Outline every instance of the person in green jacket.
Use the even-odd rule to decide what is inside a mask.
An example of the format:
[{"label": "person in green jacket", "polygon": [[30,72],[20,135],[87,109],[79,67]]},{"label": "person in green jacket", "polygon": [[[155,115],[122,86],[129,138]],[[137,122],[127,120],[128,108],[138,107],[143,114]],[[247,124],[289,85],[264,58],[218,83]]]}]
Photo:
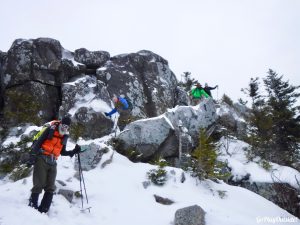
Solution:
[{"label": "person in green jacket", "polygon": [[192,99],[192,105],[196,105],[200,103],[201,98],[206,97],[204,98],[209,98],[209,96],[204,90],[200,83],[197,83],[195,88],[194,88],[190,91],[190,95]]}]

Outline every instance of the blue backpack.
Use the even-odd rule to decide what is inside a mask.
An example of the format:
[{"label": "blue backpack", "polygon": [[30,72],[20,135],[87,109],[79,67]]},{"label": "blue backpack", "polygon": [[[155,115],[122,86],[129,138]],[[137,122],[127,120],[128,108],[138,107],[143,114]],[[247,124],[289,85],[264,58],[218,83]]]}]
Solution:
[{"label": "blue backpack", "polygon": [[130,110],[130,112],[133,108],[133,105],[131,101],[128,97],[124,97],[125,101],[126,100],[128,104],[128,110]]}]

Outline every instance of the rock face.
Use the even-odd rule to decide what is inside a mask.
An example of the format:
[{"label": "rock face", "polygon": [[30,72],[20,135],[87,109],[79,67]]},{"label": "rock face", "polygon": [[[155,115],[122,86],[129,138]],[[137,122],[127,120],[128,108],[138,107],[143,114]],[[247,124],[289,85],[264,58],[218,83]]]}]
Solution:
[{"label": "rock face", "polygon": [[203,209],[199,206],[197,205],[193,205],[195,206],[185,207],[187,208],[178,209],[175,214],[175,216],[174,225],[205,225],[205,213]]},{"label": "rock face", "polygon": [[60,103],[59,99],[60,91],[57,87],[49,85],[43,85],[42,83],[30,81],[20,85],[14,86],[5,90],[4,103],[4,117],[6,122],[10,124],[29,123],[34,123],[39,124],[46,121],[46,119],[50,120],[55,115]]},{"label": "rock face", "polygon": [[[205,128],[214,123],[217,118],[212,98],[207,100],[203,100],[197,107],[185,106],[179,106],[172,110],[171,110],[160,116],[145,120],[138,120],[127,125],[117,138],[123,142],[122,149],[134,149],[139,156],[139,160],[143,161],[147,161],[156,157],[161,156],[165,158],[177,158],[179,150],[178,147],[179,141],[179,137],[183,135],[182,130],[186,131],[184,135],[187,143],[183,146],[193,146],[197,143],[199,130],[201,128]],[[191,151],[191,147],[183,150],[187,152]]]},{"label": "rock face", "polygon": [[100,67],[106,62],[109,60],[110,56],[111,55],[107,52],[103,51],[88,51],[88,50],[84,48],[80,48],[80,49],[75,50],[74,60],[80,63],[84,64],[89,68],[96,69]]},{"label": "rock face", "polygon": [[207,127],[216,121],[217,117],[215,105],[212,99],[211,98],[207,99],[203,99],[199,105],[193,107],[191,106],[180,106],[175,108],[175,110],[171,110],[165,113],[166,116],[171,122],[174,126],[178,128],[180,126],[181,126],[187,130],[187,132],[192,138],[194,142],[198,139],[199,129],[201,128],[205,128]]},{"label": "rock face", "polygon": [[170,69],[166,60],[152,52],[143,50],[136,53],[120,55],[113,57],[107,62],[105,63],[103,67],[97,70],[97,77],[107,85],[107,89],[111,96],[116,95],[124,95],[130,98],[134,107],[131,113],[134,116],[139,118],[154,117],[165,112],[167,108],[173,108],[177,102],[176,97],[177,79]]},{"label": "rock face", "polygon": [[113,126],[113,121],[106,117],[103,113],[110,110],[111,100],[106,88],[103,83],[92,76],[85,76],[73,82],[66,83],[62,85],[62,104],[60,108],[60,116],[70,114],[73,122],[72,127],[77,128],[80,136],[86,138],[97,138],[106,135],[110,133]]},{"label": "rock face", "polygon": [[[74,124],[84,124],[86,129],[83,133],[84,137],[95,138],[106,134],[112,129],[113,121],[104,117],[103,112],[110,111],[113,106],[110,99],[115,95],[124,95],[130,98],[133,105],[133,110],[122,114],[118,122],[121,128],[130,122],[140,118],[154,117],[163,113],[167,108],[171,108],[178,103],[183,104],[188,100],[186,93],[178,90],[176,78],[168,66],[168,62],[161,57],[149,51],[141,51],[136,53],[121,55],[110,58],[110,53],[103,51],[89,51],[83,48],[77,50],[73,53],[63,48],[58,40],[47,38],[40,38],[31,40],[17,39],[7,53],[0,52],[0,117],[6,122],[5,127],[17,126],[21,123],[34,123],[39,125],[70,112]],[[92,72],[95,71],[87,80],[79,82],[73,86],[69,83]],[[96,103],[104,102],[108,105],[100,110]],[[83,107],[83,103],[88,104]]]},{"label": "rock face", "polygon": [[[48,38],[37,38],[39,39],[29,40],[17,39],[5,55],[2,54],[0,71],[1,77],[1,91],[3,95],[1,107],[0,109],[8,126],[13,126],[20,123],[33,122],[37,124],[43,123],[57,117],[58,109],[61,103],[61,85],[75,75],[81,72],[76,65],[71,65],[69,60],[64,58],[64,50],[59,41]],[[71,71],[74,73],[69,73]]]},{"label": "rock face", "polygon": [[[91,143],[87,148],[89,149],[81,153],[80,155],[82,170],[88,171],[95,168],[101,160],[103,155],[104,154],[106,153],[106,149],[101,148],[100,146],[94,143]],[[78,171],[78,161],[75,165],[76,170]]]},{"label": "rock face", "polygon": [[6,67],[4,72],[6,81],[5,86],[10,87],[15,85],[19,85],[27,81],[39,81],[39,82],[51,85],[59,85],[63,82],[65,82],[69,79],[62,73],[61,69],[62,47],[59,41],[53,39],[45,38],[41,38],[33,40],[25,40],[19,39],[15,41],[10,49],[9,49],[7,58]]},{"label": "rock face", "polygon": [[[178,142],[172,125],[166,117],[162,116],[163,117],[156,117],[150,120],[140,120],[130,123],[125,129],[119,136],[119,137],[125,144],[124,148],[126,149],[134,148],[138,153],[139,157],[141,161],[147,161],[156,156],[168,157],[172,156],[177,155],[178,149],[177,151]],[[170,138],[174,141],[168,145],[166,142],[170,142]]]}]

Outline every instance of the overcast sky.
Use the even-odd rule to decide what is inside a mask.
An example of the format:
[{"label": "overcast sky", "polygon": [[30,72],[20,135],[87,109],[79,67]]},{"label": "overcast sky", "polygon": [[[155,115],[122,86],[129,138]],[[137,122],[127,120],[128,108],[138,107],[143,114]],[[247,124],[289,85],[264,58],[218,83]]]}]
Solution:
[{"label": "overcast sky", "polygon": [[136,52],[143,49],[153,51],[168,60],[171,69],[179,80],[183,71],[190,71],[193,77],[197,79],[202,83],[208,82],[211,86],[218,84],[220,89],[213,92],[215,98],[220,98],[224,92],[234,100],[245,96],[240,92],[241,87],[246,87],[251,77],[264,77],[270,67],[294,85],[300,85],[300,0],[149,0],[33,0],[0,0],[1,11],[0,16],[0,50],[7,51],[16,38],[27,38],[50,37],[59,40],[64,48],[73,51],[79,48],[84,47],[90,50],[106,50],[113,56],[118,54]]}]

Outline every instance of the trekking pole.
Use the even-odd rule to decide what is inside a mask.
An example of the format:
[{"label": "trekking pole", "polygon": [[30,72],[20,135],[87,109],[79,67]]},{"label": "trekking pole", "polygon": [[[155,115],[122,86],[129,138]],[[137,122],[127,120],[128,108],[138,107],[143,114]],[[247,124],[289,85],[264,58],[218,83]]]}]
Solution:
[{"label": "trekking pole", "polygon": [[117,117],[118,116],[115,116],[114,121],[114,127],[115,125],[114,132],[114,136],[116,139],[117,127],[117,123],[116,125]]},{"label": "trekking pole", "polygon": [[88,205],[88,200],[87,193],[86,189],[85,182],[82,170],[81,162],[80,158],[80,154],[78,154],[78,162],[79,166],[80,186],[81,195],[82,205],[82,209],[83,207],[83,199],[82,190],[82,186],[81,181],[83,184],[83,186],[86,198],[87,203]]},{"label": "trekking pole", "polygon": [[79,174],[80,188],[80,194],[81,198],[82,208],[83,210],[83,200],[82,187],[82,183],[81,176],[82,178],[81,173],[81,167],[80,158],[79,154],[77,154],[78,158],[78,162]]}]

